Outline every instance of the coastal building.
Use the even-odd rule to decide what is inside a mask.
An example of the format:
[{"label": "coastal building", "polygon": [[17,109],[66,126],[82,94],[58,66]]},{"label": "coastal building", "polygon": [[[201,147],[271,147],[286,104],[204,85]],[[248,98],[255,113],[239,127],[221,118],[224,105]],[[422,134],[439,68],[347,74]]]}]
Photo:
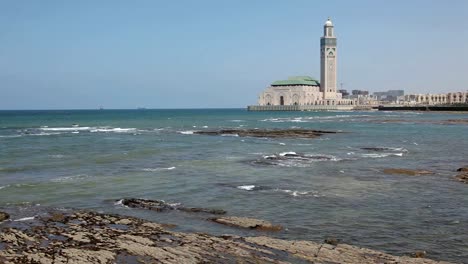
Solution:
[{"label": "coastal building", "polygon": [[344,99],[341,93],[337,92],[337,56],[338,52],[337,47],[337,39],[334,32],[334,27],[332,22],[329,18],[324,25],[323,35],[320,40],[320,81],[308,76],[298,76],[290,77],[286,80],[281,80],[275,81],[260,94],[257,106],[249,106],[248,110],[313,110],[336,109],[351,109],[357,104],[357,100],[351,99]]},{"label": "coastal building", "polygon": [[454,104],[468,104],[468,92],[451,92],[453,93],[439,94],[410,94],[404,96],[404,100],[405,104],[424,105],[431,105]]}]

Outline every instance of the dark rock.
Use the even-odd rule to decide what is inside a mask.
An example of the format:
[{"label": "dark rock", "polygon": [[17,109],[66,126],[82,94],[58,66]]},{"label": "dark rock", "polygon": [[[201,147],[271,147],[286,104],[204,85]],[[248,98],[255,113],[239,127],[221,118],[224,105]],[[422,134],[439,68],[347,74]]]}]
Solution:
[{"label": "dark rock", "polygon": [[462,173],[458,174],[456,177],[457,180],[461,182],[466,183],[468,184],[468,172],[466,171],[462,171]]},{"label": "dark rock", "polygon": [[121,200],[121,201],[123,205],[133,208],[148,209],[148,210],[161,211],[171,210],[175,209],[174,207],[161,200],[151,200],[135,198],[125,198]]},{"label": "dark rock", "polygon": [[410,255],[414,258],[425,258],[427,254],[426,251],[417,251],[413,253]]},{"label": "dark rock", "polygon": [[385,151],[392,150],[391,148],[381,147],[365,147],[361,148],[362,150],[375,151]]},{"label": "dark rock", "polygon": [[48,220],[53,222],[57,222],[64,223],[67,221],[67,218],[65,214],[61,213],[52,213],[52,214],[49,218]]},{"label": "dark rock", "polygon": [[197,208],[191,208],[179,207],[178,210],[186,212],[193,212],[198,213],[198,212],[211,214],[222,215],[226,214],[226,211],[219,209],[215,209]]},{"label": "dark rock", "polygon": [[403,169],[402,169],[385,169],[382,171],[386,174],[398,174],[414,176],[425,175],[430,175],[434,174],[433,172],[424,170]]},{"label": "dark rock", "polygon": [[331,238],[326,238],[324,241],[324,243],[336,246],[340,243],[340,240],[333,237],[329,237]]},{"label": "dark rock", "polygon": [[265,231],[279,231],[283,229],[282,226],[278,225],[274,225],[268,221],[251,218],[241,217],[221,217],[219,218],[211,218],[210,220],[214,222],[230,226],[238,227],[243,228],[260,230]]},{"label": "dark rock", "polygon": [[274,130],[258,129],[221,129],[223,130],[209,131],[195,131],[194,134],[206,135],[210,135],[214,136],[219,135],[237,135],[241,137],[250,137],[283,138],[315,138],[321,136],[325,134],[334,134],[340,132],[332,131],[313,130],[303,129],[284,129],[282,130],[278,129]]},{"label": "dark rock", "polygon": [[133,208],[146,209],[160,212],[164,211],[173,210],[178,210],[186,212],[215,214],[218,215],[226,214],[226,211],[219,209],[195,208],[184,207],[177,205],[173,205],[169,204],[164,201],[160,200],[153,200],[134,198],[125,198],[119,201],[124,205]]},{"label": "dark rock", "polygon": [[8,213],[4,212],[0,212],[0,222],[4,221],[8,219],[10,218],[8,217],[10,217]]},{"label": "dark rock", "polygon": [[457,168],[457,172],[468,172],[468,166],[466,167],[462,167],[458,169]]}]

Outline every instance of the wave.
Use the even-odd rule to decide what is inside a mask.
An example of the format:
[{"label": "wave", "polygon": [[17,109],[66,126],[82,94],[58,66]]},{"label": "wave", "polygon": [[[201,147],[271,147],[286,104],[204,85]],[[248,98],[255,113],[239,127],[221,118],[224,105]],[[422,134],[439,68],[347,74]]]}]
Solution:
[{"label": "wave", "polygon": [[88,130],[93,133],[99,132],[110,133],[108,132],[122,133],[137,132],[137,129],[135,128],[98,128],[94,129]]},{"label": "wave", "polygon": [[80,175],[66,176],[56,178],[49,180],[52,182],[58,183],[65,182],[77,181],[89,178],[91,177],[85,174],[78,174]]},{"label": "wave", "polygon": [[178,133],[186,135],[190,135],[194,134],[195,131],[189,131],[191,130],[187,131],[178,131]]},{"label": "wave", "polygon": [[244,120],[227,120],[230,122],[247,122]]},{"label": "wave", "polygon": [[15,135],[0,135],[0,138],[13,138],[22,137],[22,135],[17,134]]},{"label": "wave", "polygon": [[82,131],[91,130],[91,127],[56,127],[52,128],[48,127],[41,127],[40,130],[45,131],[59,131],[63,132],[72,131]]},{"label": "wave", "polygon": [[142,171],[151,172],[163,171],[168,170],[173,170],[177,168],[175,167],[170,167],[166,168],[145,168],[141,169]]},{"label": "wave", "polygon": [[240,185],[242,186],[237,186],[238,189],[250,191],[255,190],[253,189],[257,186],[253,185]]}]

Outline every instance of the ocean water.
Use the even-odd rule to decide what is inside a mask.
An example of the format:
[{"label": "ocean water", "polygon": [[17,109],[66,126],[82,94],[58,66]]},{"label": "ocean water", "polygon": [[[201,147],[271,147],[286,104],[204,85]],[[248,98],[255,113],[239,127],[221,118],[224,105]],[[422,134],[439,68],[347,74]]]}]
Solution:
[{"label": "ocean water", "polygon": [[[347,243],[401,255],[424,249],[430,258],[468,263],[468,185],[455,181],[456,169],[468,164],[468,124],[445,124],[448,119],[468,119],[468,114],[404,112],[248,112],[242,109],[208,109],[204,110],[0,111],[0,206],[1,210],[32,212],[34,208],[80,208],[135,216],[161,222],[178,224],[176,230],[204,232],[215,234],[264,235],[259,232],[226,227],[207,221],[208,215],[173,211],[161,213],[123,207],[114,201],[124,197],[157,199],[186,206],[225,209],[229,215],[261,218],[286,227],[282,232],[268,234],[279,238],[321,241],[328,237],[335,237]],[[193,130],[216,130],[222,128],[300,128],[342,131],[313,139],[288,138],[282,139],[194,135]],[[381,172],[386,168],[425,169],[436,173],[422,176],[390,175]],[[311,158],[268,161],[266,157],[288,152],[300,153]],[[361,149],[369,147],[382,147],[380,151]]]}]

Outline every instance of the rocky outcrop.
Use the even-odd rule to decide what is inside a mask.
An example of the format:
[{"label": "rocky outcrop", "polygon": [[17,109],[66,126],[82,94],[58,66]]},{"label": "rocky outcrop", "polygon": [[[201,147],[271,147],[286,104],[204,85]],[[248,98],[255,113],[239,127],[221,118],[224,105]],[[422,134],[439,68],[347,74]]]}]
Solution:
[{"label": "rocky outcrop", "polygon": [[0,212],[0,222],[4,221],[8,219],[9,219],[9,214],[4,212]]},{"label": "rocky outcrop", "polygon": [[463,167],[456,170],[460,173],[456,176],[456,178],[457,180],[461,182],[466,183],[468,184],[468,165],[467,167]]},{"label": "rocky outcrop", "polygon": [[20,227],[14,227],[15,222],[5,222],[0,229],[0,262],[9,264],[18,263],[68,263],[79,264],[96,263],[100,264],[121,263],[281,263],[358,263],[362,264],[383,263],[433,264],[449,262],[438,262],[423,258],[400,257],[373,250],[361,248],[340,243],[318,243],[307,241],[291,241],[266,237],[215,236],[199,233],[183,233],[170,231],[160,224],[130,217],[79,211],[48,217],[39,217],[35,220],[22,223]]},{"label": "rocky outcrop", "polygon": [[282,230],[282,226],[278,225],[274,225],[271,223],[267,221],[252,218],[240,217],[222,217],[218,218],[211,218],[210,220],[217,223],[236,227],[251,229],[266,231],[278,231]]},{"label": "rocky outcrop", "polygon": [[259,129],[221,129],[223,130],[209,131],[195,131],[194,134],[207,135],[217,136],[222,135],[235,135],[241,137],[251,137],[274,138],[315,138],[321,136],[325,134],[334,134],[340,132],[332,131],[315,130],[303,129],[277,129],[273,130]]},{"label": "rocky outcrop", "polygon": [[161,212],[162,211],[174,210],[178,210],[186,212],[203,213],[214,214],[219,215],[226,214],[226,211],[219,209],[196,208],[186,207],[180,206],[180,204],[169,204],[164,201],[160,200],[154,200],[134,198],[126,198],[116,201],[125,206],[133,208],[145,209],[150,210]]},{"label": "rocky outcrop", "polygon": [[425,170],[421,170],[405,169],[385,169],[382,171],[386,174],[397,174],[414,176],[425,175],[431,175],[435,173],[430,171]]}]

